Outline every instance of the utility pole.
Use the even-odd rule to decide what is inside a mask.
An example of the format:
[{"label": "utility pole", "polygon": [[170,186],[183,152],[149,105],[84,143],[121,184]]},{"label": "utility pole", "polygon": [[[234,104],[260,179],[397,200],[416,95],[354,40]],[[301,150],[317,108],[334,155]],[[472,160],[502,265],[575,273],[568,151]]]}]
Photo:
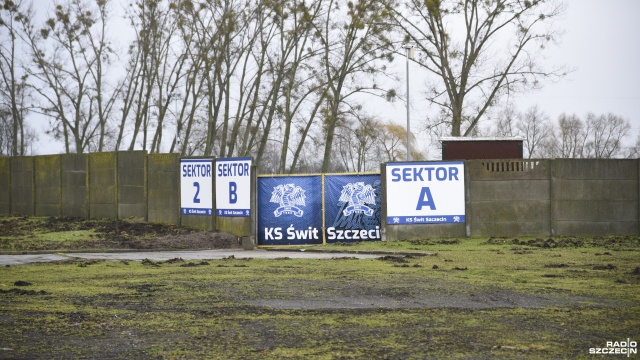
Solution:
[{"label": "utility pole", "polygon": [[409,70],[409,59],[414,60],[414,46],[410,44],[402,46],[406,51],[405,56],[406,54],[406,115],[407,123],[406,127],[407,135],[407,141],[406,145],[407,155],[407,161],[411,161],[410,142],[411,133],[410,130],[410,103]]}]

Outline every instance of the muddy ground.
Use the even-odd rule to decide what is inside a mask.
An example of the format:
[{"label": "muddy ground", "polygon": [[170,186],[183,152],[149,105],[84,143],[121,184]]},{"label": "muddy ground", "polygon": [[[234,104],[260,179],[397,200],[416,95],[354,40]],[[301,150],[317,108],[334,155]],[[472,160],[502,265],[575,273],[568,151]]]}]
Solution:
[{"label": "muddy ground", "polygon": [[[424,240],[411,246],[435,250],[432,256],[386,255],[378,259],[358,260],[349,256],[327,260],[226,258],[219,260],[193,260],[177,258],[166,261],[111,261],[72,259],[55,263],[0,267],[0,359],[442,359],[589,358],[591,348],[604,347],[607,341],[637,340],[640,335],[640,266],[639,260],[640,238],[634,237],[518,240],[492,238],[480,241],[473,247],[463,246],[471,240]],[[0,238],[23,239],[24,243],[48,234],[90,230],[91,236],[73,241],[77,249],[201,249],[240,247],[234,235],[127,221],[83,221],[65,218],[35,219],[12,217],[0,219]]]},{"label": "muddy ground", "polygon": [[[12,250],[18,251],[77,250],[164,250],[229,249],[240,248],[241,243],[238,237],[228,233],[216,231],[204,231],[172,225],[121,220],[86,220],[68,217],[31,218],[15,216],[0,218],[0,249],[8,250],[8,246],[2,246],[3,238],[7,239],[11,238],[13,245]],[[53,241],[38,241],[37,237],[46,237],[53,234],[63,235],[72,232],[87,232],[76,240],[69,236],[67,240]]]}]

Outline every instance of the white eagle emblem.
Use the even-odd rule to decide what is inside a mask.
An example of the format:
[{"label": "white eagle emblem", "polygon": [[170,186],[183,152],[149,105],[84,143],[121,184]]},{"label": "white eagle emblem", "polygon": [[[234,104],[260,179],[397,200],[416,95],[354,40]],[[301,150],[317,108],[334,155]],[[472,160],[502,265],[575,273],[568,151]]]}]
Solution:
[{"label": "white eagle emblem", "polygon": [[363,182],[347,183],[343,188],[339,200],[341,202],[348,203],[348,206],[343,211],[344,216],[348,216],[355,212],[363,213],[368,216],[373,216],[374,210],[364,204],[376,205],[375,198],[376,196],[375,191],[372,186]]},{"label": "white eagle emblem", "polygon": [[292,214],[298,217],[302,217],[304,211],[297,206],[306,206],[305,201],[305,190],[291,183],[289,184],[279,185],[274,187],[270,201],[271,202],[277,203],[280,205],[274,212],[274,214],[277,218],[283,214]]}]

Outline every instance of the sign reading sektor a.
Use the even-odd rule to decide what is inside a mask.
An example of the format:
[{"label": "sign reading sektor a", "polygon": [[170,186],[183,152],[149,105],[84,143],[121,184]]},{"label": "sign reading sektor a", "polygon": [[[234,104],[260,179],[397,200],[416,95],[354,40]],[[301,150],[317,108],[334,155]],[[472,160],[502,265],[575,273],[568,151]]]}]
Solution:
[{"label": "sign reading sektor a", "polygon": [[386,163],[387,217],[387,224],[393,225],[398,224],[409,224],[450,223],[465,222],[464,162],[402,162],[402,163]]}]

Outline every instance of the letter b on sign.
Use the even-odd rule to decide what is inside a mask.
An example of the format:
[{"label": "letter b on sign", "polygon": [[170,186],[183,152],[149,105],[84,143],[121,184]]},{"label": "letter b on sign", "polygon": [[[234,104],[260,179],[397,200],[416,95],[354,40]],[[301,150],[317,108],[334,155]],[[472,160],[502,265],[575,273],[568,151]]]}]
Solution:
[{"label": "letter b on sign", "polygon": [[229,203],[231,204],[235,204],[237,201],[237,184],[234,182],[229,182]]}]

